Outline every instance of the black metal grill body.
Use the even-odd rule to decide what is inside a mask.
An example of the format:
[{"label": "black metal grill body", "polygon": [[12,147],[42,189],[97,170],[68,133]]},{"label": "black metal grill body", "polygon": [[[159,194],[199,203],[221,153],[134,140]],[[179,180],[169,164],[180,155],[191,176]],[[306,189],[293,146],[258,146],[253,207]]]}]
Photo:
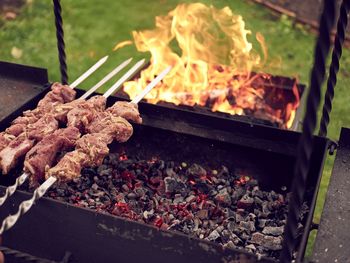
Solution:
[{"label": "black metal grill body", "polygon": [[[3,236],[3,245],[44,258],[60,260],[67,250],[72,252],[76,262],[230,262],[254,262],[259,259],[255,256],[240,250],[223,249],[218,245],[170,231],[161,231],[155,227],[104,214],[100,214],[90,210],[76,207],[49,199],[44,197],[37,205]],[[215,167],[223,165],[252,176],[258,180],[263,189],[279,191],[283,185],[290,189],[295,158],[296,147],[300,133],[252,124],[193,112],[179,108],[172,108],[140,102],[139,108],[144,120],[144,125],[134,125],[134,135],[126,144],[112,144],[112,151],[125,151],[127,155],[137,156],[142,159],[146,159],[157,156],[165,160],[184,161],[188,163],[196,162],[206,167]],[[304,251],[313,215],[321,173],[328,143],[326,138],[315,137],[310,172],[308,178],[305,200],[311,209],[304,221],[305,226],[299,249]],[[30,197],[30,194],[18,191],[0,211],[0,221],[9,214],[16,212],[19,202]],[[13,118],[21,114],[23,110],[34,108],[38,100],[45,94],[45,90],[0,122],[0,130],[5,129]],[[8,185],[14,182],[16,171],[12,175],[0,178],[0,184]],[[110,106],[117,98],[110,98],[108,102]],[[259,262],[272,262],[269,258]],[[0,185],[0,191],[6,189]],[[22,169],[18,166],[17,173]]]}]

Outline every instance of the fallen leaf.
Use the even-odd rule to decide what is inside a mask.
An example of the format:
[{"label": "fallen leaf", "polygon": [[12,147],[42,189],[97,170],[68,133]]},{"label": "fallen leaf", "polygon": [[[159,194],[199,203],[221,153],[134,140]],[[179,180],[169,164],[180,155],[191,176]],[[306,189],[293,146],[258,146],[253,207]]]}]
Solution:
[{"label": "fallen leaf", "polygon": [[14,20],[16,18],[17,14],[15,12],[7,11],[4,16],[5,19],[8,20]]},{"label": "fallen leaf", "polygon": [[22,57],[23,51],[23,50],[16,47],[13,47],[11,50],[11,54],[14,58],[18,59]]}]

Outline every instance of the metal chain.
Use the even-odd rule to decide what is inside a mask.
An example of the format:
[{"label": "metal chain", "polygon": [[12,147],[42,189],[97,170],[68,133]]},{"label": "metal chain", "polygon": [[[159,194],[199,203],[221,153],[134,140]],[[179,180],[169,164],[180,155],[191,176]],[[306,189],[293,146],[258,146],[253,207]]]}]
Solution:
[{"label": "metal chain", "polygon": [[61,81],[62,84],[68,84],[68,77],[66,59],[65,47],[64,38],[63,23],[61,13],[62,9],[61,8],[60,0],[53,0],[54,7],[55,21],[56,30],[57,44],[59,61],[60,65]]},{"label": "metal chain", "polygon": [[[303,128],[298,145],[296,155],[296,161],[294,169],[294,174],[291,191],[292,193],[289,205],[288,217],[285,229],[284,240],[284,245],[280,257],[280,262],[291,262],[296,245],[297,239],[297,232],[300,212],[306,188],[307,178],[309,167],[309,162],[311,157],[313,140],[313,135],[317,120],[317,110],[320,103],[321,93],[321,87],[324,80],[325,79],[326,59],[330,49],[330,34],[334,24],[335,16],[335,0],[325,0],[319,28],[319,35],[316,44],[314,62],[313,67],[311,72],[310,87],[309,93],[307,98],[306,111],[303,123]],[[298,259],[303,256],[304,255],[298,255]]]},{"label": "metal chain", "polygon": [[332,59],[331,64],[329,70],[329,75],[327,83],[327,89],[325,95],[322,116],[320,123],[320,127],[319,134],[321,136],[327,136],[327,128],[330,121],[330,115],[332,108],[332,101],[334,97],[334,89],[336,85],[337,81],[337,74],[339,70],[339,62],[342,55],[342,48],[345,38],[346,30],[348,22],[348,17],[350,6],[350,0],[343,0],[340,9],[340,13],[339,18],[337,24],[337,31],[334,42],[334,46],[332,54]]}]

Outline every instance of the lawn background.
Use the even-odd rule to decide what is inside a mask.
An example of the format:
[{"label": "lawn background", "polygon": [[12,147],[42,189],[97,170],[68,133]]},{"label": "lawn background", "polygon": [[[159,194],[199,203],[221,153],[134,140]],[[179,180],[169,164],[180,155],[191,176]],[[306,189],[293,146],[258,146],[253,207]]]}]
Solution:
[{"label": "lawn background", "polygon": [[[95,83],[123,60],[130,57],[137,59],[145,57],[150,58],[148,54],[138,53],[134,47],[127,47],[115,52],[111,52],[116,43],[126,40],[132,40],[131,31],[149,28],[153,28],[155,15],[165,14],[178,4],[191,1],[161,0],[144,0],[134,1],[120,0],[116,1],[100,0],[79,1],[75,0],[62,0],[66,47],[69,76],[72,81],[100,58],[109,53],[110,57],[106,65],[84,83],[82,87],[88,87]],[[258,32],[262,33],[265,38],[269,53],[268,63],[264,67],[265,72],[299,78],[300,82],[308,84],[310,70],[313,59],[313,50],[316,36],[304,26],[298,25],[285,16],[277,16],[264,8],[251,2],[242,0],[219,0],[213,1],[203,0],[199,2],[213,5],[218,8],[228,6],[232,9],[234,13],[242,15],[246,23],[246,28],[251,30],[253,34],[248,38],[259,51],[254,35]],[[59,81],[59,71],[57,54],[52,1],[27,0],[27,4],[22,9],[15,20],[9,21],[0,18],[0,60],[47,68],[49,72],[49,80],[54,81]],[[329,131],[329,137],[336,140],[342,126],[350,127],[350,92],[348,91],[350,82],[350,54],[349,50],[344,50],[339,77]],[[315,222],[319,221],[334,157],[328,157],[325,167],[315,215]],[[105,86],[110,86],[116,78]],[[15,48],[21,51],[13,52]],[[21,56],[17,55],[22,52]]]}]

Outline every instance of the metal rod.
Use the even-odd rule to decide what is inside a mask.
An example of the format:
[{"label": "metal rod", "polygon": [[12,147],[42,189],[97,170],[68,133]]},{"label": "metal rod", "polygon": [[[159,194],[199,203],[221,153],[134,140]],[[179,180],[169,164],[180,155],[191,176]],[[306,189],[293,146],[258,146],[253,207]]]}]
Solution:
[{"label": "metal rod", "polygon": [[66,58],[65,48],[64,35],[63,25],[62,14],[62,10],[60,2],[60,0],[53,0],[55,20],[56,32],[57,45],[59,62],[60,66],[61,79],[61,83],[65,85],[68,84],[68,76]]},{"label": "metal rod", "polygon": [[132,60],[132,58],[130,58],[122,63],[111,72],[99,82],[82,96],[81,95],[81,99],[85,99],[91,95],[94,92],[101,86],[103,85],[114,76],[118,73],[129,64]]},{"label": "metal rod", "polygon": [[[303,203],[306,190],[310,161],[313,149],[313,136],[317,121],[317,110],[320,103],[321,95],[321,90],[322,84],[325,78],[327,57],[331,46],[330,34],[334,24],[335,16],[335,0],[325,0],[320,22],[319,31],[319,35],[315,46],[314,59],[310,80],[310,86],[309,93],[307,97],[305,116],[303,122],[303,130],[298,143],[297,150],[295,154],[296,158],[291,189],[292,194],[289,203],[288,217],[284,232],[283,247],[280,256],[280,262],[284,263],[292,261],[298,240],[298,223],[299,223],[301,207]],[[299,251],[297,255],[297,262],[301,262],[303,255],[303,251]]]},{"label": "metal rod", "polygon": [[106,56],[102,58],[91,67],[77,79],[72,83],[71,82],[70,86],[73,90],[76,87],[88,77],[102,65],[107,61],[108,57],[109,56]]},{"label": "metal rod", "polygon": [[28,173],[24,173],[16,179],[15,184],[6,188],[5,194],[0,199],[0,206],[2,206],[9,197],[12,196],[19,186],[20,186],[28,179],[29,175]]},{"label": "metal rod", "polygon": [[57,181],[57,179],[53,177],[50,177],[38,188],[34,191],[32,198],[21,203],[18,210],[16,214],[8,216],[3,222],[1,227],[0,230],[0,235],[4,233],[4,231],[5,231],[11,228],[17,221],[21,216],[28,212],[30,208],[34,205],[36,201],[42,197],[45,193],[45,189],[48,189],[47,186],[51,186],[53,183]]},{"label": "metal rod", "polygon": [[[28,200],[21,203],[18,210],[16,214],[6,217],[2,223],[0,231],[0,236],[4,232],[11,228],[19,219],[22,216],[34,205],[36,201],[38,201],[57,180],[57,178],[51,176],[40,186],[34,191],[32,198]],[[168,74],[171,69],[170,65],[162,72],[150,83],[146,87],[136,99],[132,100],[131,103],[137,103],[142,100],[142,98],[164,78],[166,74]],[[109,89],[115,89],[114,85]],[[112,94],[108,90],[106,93]]]},{"label": "metal rod", "polygon": [[103,95],[106,99],[107,98],[111,95],[117,91],[117,89],[121,87],[123,83],[129,79],[144,65],[145,59],[143,59],[139,61],[127,72]]},{"label": "metal rod", "polygon": [[164,70],[154,79],[147,85],[145,89],[132,100],[131,103],[138,104],[153,88],[169,73],[172,68],[171,65]]},{"label": "metal rod", "polygon": [[343,0],[340,9],[340,13],[339,18],[337,24],[337,31],[335,36],[333,52],[332,53],[332,59],[329,70],[329,74],[327,82],[327,89],[325,94],[321,120],[320,122],[319,135],[322,136],[327,136],[327,128],[329,124],[330,120],[330,114],[332,110],[332,103],[334,96],[334,90],[336,86],[337,82],[337,76],[339,69],[339,65],[342,54],[342,47],[345,40],[346,29],[348,24],[348,17],[350,6],[350,0]]}]

